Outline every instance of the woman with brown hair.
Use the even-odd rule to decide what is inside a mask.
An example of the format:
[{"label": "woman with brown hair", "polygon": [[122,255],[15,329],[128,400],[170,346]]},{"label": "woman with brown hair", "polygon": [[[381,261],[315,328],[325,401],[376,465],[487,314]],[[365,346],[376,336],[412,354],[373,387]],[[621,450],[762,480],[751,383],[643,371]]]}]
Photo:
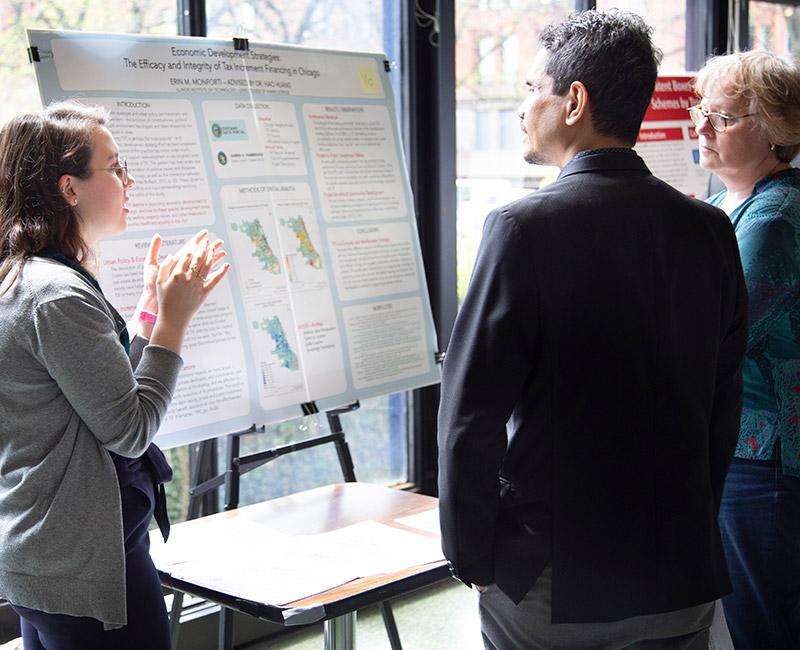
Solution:
[{"label": "woman with brown hair", "polygon": [[699,73],[695,85],[702,102],[689,110],[698,134],[701,165],[719,176],[726,188],[708,200],[728,213],[735,229],[749,295],[749,335],[743,371],[744,399],[738,443],[725,485],[720,512],[720,525],[734,592],[723,599],[725,615],[736,650],[800,648],[800,433],[800,202],[800,171],[789,164],[800,151],[800,66],[763,50],[713,57]]},{"label": "woman with brown hair", "polygon": [[228,270],[228,264],[211,271],[225,253],[201,231],[177,254],[158,263],[160,239],[154,236],[144,264],[144,290],[130,328],[104,296],[95,276],[95,248],[101,239],[125,231],[128,193],[135,184],[108,128],[106,110],[68,102],[10,120],[0,132],[0,366],[4,375],[0,387],[0,595],[8,600],[20,616],[25,649],[53,650],[127,648],[169,649],[167,617],[159,581],[149,553],[148,527],[154,512],[163,533],[168,530],[162,482],[170,478],[170,468],[159,449],[151,444],[170,402],[182,363],[179,353],[189,321]]}]

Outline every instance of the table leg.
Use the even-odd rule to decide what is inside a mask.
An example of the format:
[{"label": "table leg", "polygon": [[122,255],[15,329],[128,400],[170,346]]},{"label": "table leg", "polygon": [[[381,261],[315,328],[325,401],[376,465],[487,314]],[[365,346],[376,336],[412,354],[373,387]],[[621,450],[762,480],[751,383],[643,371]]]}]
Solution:
[{"label": "table leg", "polygon": [[390,643],[391,650],[402,650],[402,647],[392,609],[391,605],[389,601],[383,601],[379,604],[379,608],[382,615],[385,627]]},{"label": "table leg", "polygon": [[353,612],[324,621],[324,650],[356,650],[355,640],[356,612]]},{"label": "table leg", "polygon": [[233,637],[234,611],[220,604],[219,624],[218,645],[219,650],[232,650],[233,646]]},{"label": "table leg", "polygon": [[172,650],[177,650],[180,631],[180,618],[182,610],[182,606],[184,597],[184,593],[173,589],[173,598],[170,617],[170,630],[171,646]]}]

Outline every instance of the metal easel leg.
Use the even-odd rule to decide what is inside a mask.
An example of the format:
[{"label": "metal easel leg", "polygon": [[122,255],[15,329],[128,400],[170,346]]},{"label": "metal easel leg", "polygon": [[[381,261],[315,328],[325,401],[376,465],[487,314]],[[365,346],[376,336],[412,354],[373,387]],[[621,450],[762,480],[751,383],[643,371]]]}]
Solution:
[{"label": "metal easel leg", "polygon": [[390,643],[391,649],[394,650],[402,650],[402,647],[391,604],[389,601],[383,601],[379,603],[379,607]]},{"label": "metal easel leg", "polygon": [[352,612],[328,620],[324,622],[324,650],[355,650],[355,634],[356,612]]}]

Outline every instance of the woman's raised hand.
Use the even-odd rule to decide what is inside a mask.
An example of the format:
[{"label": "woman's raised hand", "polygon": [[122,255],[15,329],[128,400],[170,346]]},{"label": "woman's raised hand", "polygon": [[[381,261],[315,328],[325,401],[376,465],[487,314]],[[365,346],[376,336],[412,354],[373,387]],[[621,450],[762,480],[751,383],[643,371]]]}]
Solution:
[{"label": "woman's raised hand", "polygon": [[143,265],[143,290],[138,305],[139,309],[145,310],[151,312],[157,312],[158,307],[156,283],[159,267],[158,258],[162,241],[160,235],[156,234],[152,237]]},{"label": "woman's raised hand", "polygon": [[180,353],[184,333],[191,319],[230,268],[230,264],[224,264],[216,270],[212,270],[215,266],[226,254],[222,247],[222,240],[210,242],[207,236],[207,231],[201,231],[187,242],[178,253],[166,257],[159,266],[156,281],[156,288],[158,300],[158,318],[151,337],[151,343],[159,345]]},{"label": "woman's raised hand", "polygon": [[[203,240],[208,238],[208,230],[202,229],[186,242],[178,252],[173,256],[179,259],[187,252],[191,253]],[[221,248],[223,243],[222,239],[218,239],[210,243],[210,247],[214,252],[213,264],[215,265],[226,256],[226,252]]]}]

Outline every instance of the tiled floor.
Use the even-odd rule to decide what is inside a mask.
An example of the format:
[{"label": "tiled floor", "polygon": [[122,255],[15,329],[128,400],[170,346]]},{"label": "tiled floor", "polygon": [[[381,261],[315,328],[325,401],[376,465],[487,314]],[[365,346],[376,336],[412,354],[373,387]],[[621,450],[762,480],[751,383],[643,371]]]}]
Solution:
[{"label": "tiled floor", "polygon": [[[404,650],[482,650],[477,607],[477,593],[454,581],[448,581],[391,602]],[[358,650],[391,650],[379,610],[375,607],[358,612],[356,628],[356,646]],[[248,645],[247,650],[323,650],[323,636],[321,627],[298,634],[266,643]]]}]

